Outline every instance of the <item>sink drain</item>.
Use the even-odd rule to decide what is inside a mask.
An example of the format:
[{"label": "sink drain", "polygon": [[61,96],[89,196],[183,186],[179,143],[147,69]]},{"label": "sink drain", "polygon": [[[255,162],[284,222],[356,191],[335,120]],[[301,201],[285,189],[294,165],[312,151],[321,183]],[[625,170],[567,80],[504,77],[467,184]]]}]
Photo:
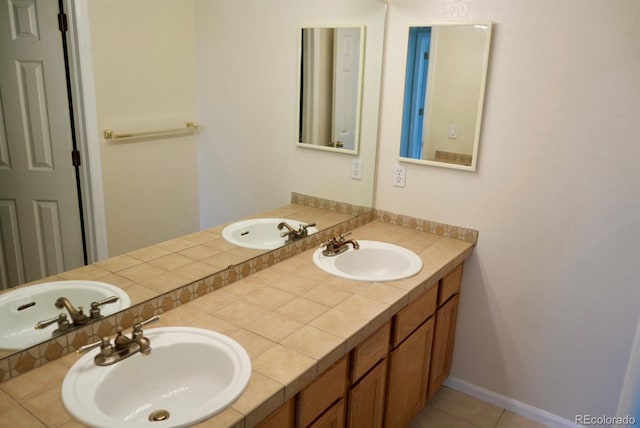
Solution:
[{"label": "sink drain", "polygon": [[148,418],[151,422],[168,420],[170,416],[169,412],[165,410],[159,410],[151,413]]}]

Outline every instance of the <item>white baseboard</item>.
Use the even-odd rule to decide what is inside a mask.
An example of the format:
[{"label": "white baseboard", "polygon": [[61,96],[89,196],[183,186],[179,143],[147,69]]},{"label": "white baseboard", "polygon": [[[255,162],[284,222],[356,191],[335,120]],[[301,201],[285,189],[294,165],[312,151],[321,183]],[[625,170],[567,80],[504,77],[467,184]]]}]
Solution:
[{"label": "white baseboard", "polygon": [[582,426],[571,421],[543,410],[534,407],[511,398],[483,388],[454,377],[449,377],[444,384],[449,387],[479,399],[541,423],[553,428],[574,428]]}]

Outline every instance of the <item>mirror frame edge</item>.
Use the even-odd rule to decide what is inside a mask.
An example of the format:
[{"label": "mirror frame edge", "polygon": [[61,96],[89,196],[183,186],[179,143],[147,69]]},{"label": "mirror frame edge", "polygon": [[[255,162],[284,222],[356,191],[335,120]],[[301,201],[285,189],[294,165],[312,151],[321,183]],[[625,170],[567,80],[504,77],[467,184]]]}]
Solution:
[{"label": "mirror frame edge", "polygon": [[[486,21],[470,21],[454,22],[450,21],[442,22],[422,23],[424,24],[411,23],[407,24],[405,33],[407,41],[410,28],[419,27],[448,26],[463,25],[483,25],[487,26],[487,38],[488,38],[484,52],[482,68],[481,88],[478,103],[479,106],[476,118],[476,122],[473,153],[472,154],[472,162],[470,166],[460,165],[451,163],[420,159],[409,158],[398,155],[398,160],[401,162],[460,170],[464,171],[475,172],[477,169],[477,159],[479,150],[480,138],[482,127],[482,120],[484,113],[484,108],[486,88],[491,50],[494,21],[488,20]],[[406,59],[408,47],[405,42],[404,53]],[[405,86],[406,84],[406,62],[405,64]],[[397,153],[400,153],[400,142]]]}]

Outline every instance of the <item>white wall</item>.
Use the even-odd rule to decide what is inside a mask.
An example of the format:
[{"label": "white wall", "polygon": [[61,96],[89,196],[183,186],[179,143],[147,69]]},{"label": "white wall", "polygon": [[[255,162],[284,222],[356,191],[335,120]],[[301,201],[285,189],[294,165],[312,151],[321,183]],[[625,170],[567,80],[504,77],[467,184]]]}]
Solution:
[{"label": "white wall", "polygon": [[[108,1],[90,0],[89,9],[98,120],[99,129],[113,128],[115,132],[140,131],[178,127],[195,118],[195,52],[194,7],[193,1],[175,0],[112,0]],[[109,251],[109,257],[192,232],[199,228],[197,157],[196,136],[174,138],[155,138],[130,142],[101,142],[101,154]]]},{"label": "white wall", "polygon": [[371,206],[377,133],[379,73],[365,74],[361,140],[364,175],[363,180],[349,180],[352,156],[296,147],[297,135],[299,54],[298,31],[301,26],[366,25],[366,68],[380,71],[384,21],[384,4],[371,0],[328,1],[324,0],[222,0],[216,1],[196,0],[197,75],[197,102],[198,120],[206,126],[199,138],[199,162],[202,226],[207,227],[288,203],[292,191]]},{"label": "white wall", "polygon": [[[640,293],[637,257],[640,253],[640,129],[637,122],[640,117],[640,28],[637,24],[640,4],[634,0],[612,2],[552,0],[493,1],[393,0],[390,4],[385,53],[381,129],[375,207],[480,230],[478,246],[466,266],[452,376],[571,420],[578,414],[615,414],[637,324]],[[405,59],[400,53],[406,42],[406,24],[489,19],[495,23],[478,168],[476,173],[407,164],[407,188],[391,187],[391,165],[398,161]]]}]

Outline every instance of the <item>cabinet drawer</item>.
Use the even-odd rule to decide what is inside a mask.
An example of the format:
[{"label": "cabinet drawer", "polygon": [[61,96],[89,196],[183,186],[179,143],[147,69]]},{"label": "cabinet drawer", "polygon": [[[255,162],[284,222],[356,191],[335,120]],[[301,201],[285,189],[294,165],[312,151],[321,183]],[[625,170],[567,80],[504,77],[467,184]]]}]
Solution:
[{"label": "cabinet drawer", "polygon": [[438,291],[438,287],[434,286],[428,290],[400,311],[395,317],[395,322],[393,336],[393,341],[392,345],[395,347],[423,322],[435,313]]},{"label": "cabinet drawer", "polygon": [[333,403],[344,396],[347,384],[347,380],[348,358],[345,356],[322,374],[298,394],[298,426],[305,427],[320,415]]},{"label": "cabinet drawer", "polygon": [[390,332],[391,328],[391,323],[387,322],[352,351],[351,370],[351,382],[354,383],[363,375],[368,371],[378,362],[387,356],[389,345]]},{"label": "cabinet drawer", "polygon": [[293,428],[295,425],[295,406],[294,399],[290,399],[279,408],[262,421],[255,426],[257,428]]},{"label": "cabinet drawer", "polygon": [[440,280],[440,290],[438,300],[438,306],[440,306],[446,302],[450,297],[459,292],[461,284],[462,274],[463,268],[463,264],[461,264],[447,275]]},{"label": "cabinet drawer", "polygon": [[330,408],[312,424],[309,428],[344,428],[345,418],[345,407],[344,400],[340,400]]}]

